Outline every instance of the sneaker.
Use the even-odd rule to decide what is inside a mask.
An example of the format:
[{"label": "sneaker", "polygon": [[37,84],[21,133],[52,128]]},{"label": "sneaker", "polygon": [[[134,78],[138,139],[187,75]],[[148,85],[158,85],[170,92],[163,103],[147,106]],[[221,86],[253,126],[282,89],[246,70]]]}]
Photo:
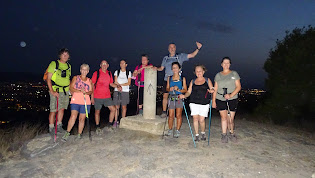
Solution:
[{"label": "sneaker", "polygon": [[67,131],[61,139],[61,141],[66,142],[70,135],[69,131],[68,133]]},{"label": "sneaker", "polygon": [[65,133],[66,131],[62,128],[62,124],[58,124],[60,125],[57,125],[57,133]]},{"label": "sneaker", "polygon": [[167,115],[165,111],[164,110],[160,116],[161,118],[165,118]]},{"label": "sneaker", "polygon": [[97,127],[96,132],[97,135],[100,135],[102,132],[103,131],[99,128],[101,127]]},{"label": "sneaker", "polygon": [[230,141],[235,142],[237,142],[237,138],[235,134],[233,133],[232,135],[230,132],[229,137]]},{"label": "sneaker", "polygon": [[117,128],[118,126],[117,122],[115,121],[113,125],[113,128]]},{"label": "sneaker", "polygon": [[196,134],[195,141],[198,141],[199,143],[200,139],[198,134],[197,136]]},{"label": "sneaker", "polygon": [[206,135],[205,134],[201,134],[201,139],[202,141],[206,141]]},{"label": "sneaker", "polygon": [[178,130],[176,130],[174,136],[176,138],[178,138],[180,135],[180,131]]},{"label": "sneaker", "polygon": [[167,134],[164,135],[166,136],[171,136],[172,134],[172,130],[170,130],[172,129],[168,130]]},{"label": "sneaker", "polygon": [[143,115],[143,109],[140,109],[139,111],[139,115]]},{"label": "sneaker", "polygon": [[228,138],[227,134],[220,134],[222,135],[221,140],[222,143],[228,143]]}]

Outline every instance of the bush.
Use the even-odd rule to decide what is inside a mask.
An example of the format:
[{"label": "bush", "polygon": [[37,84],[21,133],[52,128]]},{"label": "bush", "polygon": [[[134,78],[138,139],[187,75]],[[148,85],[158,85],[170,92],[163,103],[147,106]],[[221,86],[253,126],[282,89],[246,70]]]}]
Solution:
[{"label": "bush", "polygon": [[18,152],[22,146],[24,142],[33,138],[39,134],[43,133],[46,129],[44,128],[39,124],[22,123],[18,126],[8,128],[0,129],[0,160],[8,158]]}]

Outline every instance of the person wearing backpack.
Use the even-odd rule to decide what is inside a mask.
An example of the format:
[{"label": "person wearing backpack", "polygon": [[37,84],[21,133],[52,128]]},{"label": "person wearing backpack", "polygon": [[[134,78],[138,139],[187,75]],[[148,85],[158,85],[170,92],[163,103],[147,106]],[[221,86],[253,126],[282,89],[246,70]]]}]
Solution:
[{"label": "person wearing backpack", "polygon": [[[71,71],[71,66],[68,62],[70,55],[69,56],[69,51],[67,48],[64,48],[60,49],[58,54],[59,56],[59,60],[53,61],[50,63],[47,69],[47,85],[49,89],[50,101],[49,127],[49,132],[50,134],[54,133],[55,128],[54,123],[56,112],[58,112],[57,120],[57,132],[61,133],[65,132],[64,131],[62,127],[62,121],[64,113],[64,110],[68,108],[69,102],[69,90]],[[57,98],[58,100],[58,106],[57,105]]]},{"label": "person wearing backpack", "polygon": [[175,110],[176,112],[176,117],[177,121],[175,133],[173,133],[173,137],[178,138],[180,135],[180,130],[182,123],[183,99],[182,101],[179,97],[180,94],[188,92],[187,91],[186,78],[182,76],[179,75],[181,67],[179,63],[177,62],[173,62],[172,65],[173,75],[169,77],[168,76],[166,89],[169,93],[168,108],[169,115],[168,122],[169,129],[168,132],[166,136],[170,136],[172,133],[173,123],[175,115]]},{"label": "person wearing backpack", "polygon": [[153,68],[159,71],[163,71],[165,68],[165,72],[163,86],[163,93],[162,110],[162,114],[159,116],[162,118],[166,117],[166,114],[168,99],[169,92],[166,91],[167,78],[172,75],[173,75],[172,69],[172,65],[170,65],[174,62],[178,62],[182,67],[183,63],[183,62],[187,61],[191,58],[194,58],[202,48],[202,44],[198,42],[196,42],[196,44],[197,48],[192,53],[188,54],[183,53],[179,54],[176,53],[176,47],[175,43],[170,43],[168,47],[169,55],[165,56],[162,61],[162,63],[160,67],[155,67]]},{"label": "person wearing backpack", "polygon": [[192,80],[190,83],[188,90],[185,94],[186,95],[180,95],[180,99],[186,98],[190,96],[190,104],[189,104],[191,112],[191,116],[193,116],[193,122],[195,133],[195,141],[200,141],[198,128],[200,123],[201,131],[201,140],[205,141],[206,140],[205,129],[205,119],[208,115],[209,110],[210,96],[211,95],[207,93],[212,93],[215,91],[211,81],[209,78],[204,77],[204,73],[206,72],[206,69],[204,65],[196,65],[194,71],[195,74],[197,78]]},{"label": "person wearing backpack", "polygon": [[[122,107],[122,111],[121,116],[123,117],[121,118],[126,117],[127,108],[127,104],[129,104],[129,87],[131,83],[131,79],[132,75],[131,72],[126,69],[127,65],[128,65],[126,61],[127,60],[121,60],[120,63],[120,70],[116,70],[114,74],[115,82],[116,86],[117,85],[122,87],[116,88],[114,89],[113,100],[115,107],[116,105],[115,120],[113,126],[114,128],[118,126],[119,122],[118,123],[119,110],[120,104]],[[122,88],[121,89],[121,90],[118,89]]]},{"label": "person wearing backpack", "polygon": [[135,81],[135,85],[138,86],[138,91],[137,106],[138,110],[137,114],[143,114],[143,109],[142,111],[143,104],[144,86],[144,78],[145,68],[150,68],[154,66],[151,64],[149,64],[149,58],[147,54],[143,54],[141,57],[141,64],[137,66],[136,67],[133,73],[133,76],[136,77]]},{"label": "person wearing backpack", "polygon": [[107,61],[106,60],[102,60],[100,64],[100,69],[94,72],[92,76],[92,82],[94,85],[94,91],[91,96],[91,103],[94,104],[95,112],[96,132],[97,134],[101,134],[102,132],[99,125],[100,121],[100,112],[103,105],[109,109],[110,110],[109,119],[109,129],[113,124],[113,123],[115,112],[115,107],[112,98],[111,99],[110,87],[116,88],[120,88],[120,86],[113,83],[112,73],[108,70],[109,65]]}]

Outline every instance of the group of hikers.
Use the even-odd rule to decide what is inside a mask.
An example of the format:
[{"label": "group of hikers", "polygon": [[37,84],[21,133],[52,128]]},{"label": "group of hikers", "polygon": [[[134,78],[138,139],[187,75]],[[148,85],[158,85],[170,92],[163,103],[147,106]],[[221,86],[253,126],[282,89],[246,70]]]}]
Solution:
[{"label": "group of hikers", "polygon": [[[182,111],[185,106],[184,99],[190,97],[189,103],[195,134],[194,141],[206,140],[205,129],[205,120],[211,107],[216,108],[220,112],[222,133],[221,142],[228,143],[228,139],[234,143],[237,139],[234,132],[234,119],[237,108],[238,100],[238,93],[241,89],[240,77],[236,71],[230,70],[231,60],[229,57],[223,57],[221,63],[223,70],[215,75],[214,82],[214,86],[210,79],[204,76],[206,69],[204,65],[196,65],[194,69],[195,78],[187,85],[186,78],[181,75],[181,70],[183,62],[195,57],[202,48],[202,43],[196,42],[197,47],[192,53],[188,54],[183,53],[179,54],[176,53],[176,44],[170,43],[168,47],[169,55],[165,56],[160,67],[156,67],[149,63],[149,57],[145,54],[141,56],[141,64],[137,66],[133,72],[127,70],[127,60],[120,60],[120,70],[115,70],[113,79],[112,72],[108,70],[109,64],[106,60],[102,60],[100,64],[100,69],[94,72],[91,79],[87,77],[90,69],[89,64],[82,64],[80,67],[80,75],[74,76],[70,83],[71,70],[71,66],[68,62],[70,55],[68,49],[64,48],[59,51],[59,59],[50,63],[45,76],[49,90],[50,98],[49,131],[51,134],[59,132],[64,134],[61,140],[66,142],[69,137],[71,130],[75,123],[79,114],[78,139],[82,138],[82,133],[84,128],[86,116],[90,113],[90,108],[93,103],[95,111],[96,134],[102,133],[100,126],[100,112],[103,105],[109,109],[109,127],[114,128],[118,127],[119,108],[121,104],[121,118],[126,117],[127,107],[129,103],[129,87],[131,83],[131,79],[135,79],[135,83],[138,88],[138,109],[137,114],[143,114],[144,72],[146,68],[151,68],[158,71],[165,71],[163,86],[163,92],[162,113],[159,117],[168,118],[169,131],[164,135],[178,138],[180,135],[180,130],[182,123]],[[71,93],[71,115],[65,132],[62,127],[62,122],[64,111],[69,106],[69,93]],[[175,131],[173,134],[173,123],[176,115],[177,122]],[[110,87],[114,88],[113,99],[111,96]],[[199,124],[201,128],[201,135],[199,135]]]}]

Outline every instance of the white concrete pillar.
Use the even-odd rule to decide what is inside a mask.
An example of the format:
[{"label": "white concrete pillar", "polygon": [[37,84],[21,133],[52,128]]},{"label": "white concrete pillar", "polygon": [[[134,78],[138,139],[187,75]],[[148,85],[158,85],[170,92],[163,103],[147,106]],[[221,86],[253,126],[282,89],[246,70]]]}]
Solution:
[{"label": "white concrete pillar", "polygon": [[156,113],[156,102],[157,84],[157,71],[152,69],[153,68],[147,68],[146,70],[145,68],[144,83],[144,91],[143,110],[143,118],[146,119],[155,119]]}]

